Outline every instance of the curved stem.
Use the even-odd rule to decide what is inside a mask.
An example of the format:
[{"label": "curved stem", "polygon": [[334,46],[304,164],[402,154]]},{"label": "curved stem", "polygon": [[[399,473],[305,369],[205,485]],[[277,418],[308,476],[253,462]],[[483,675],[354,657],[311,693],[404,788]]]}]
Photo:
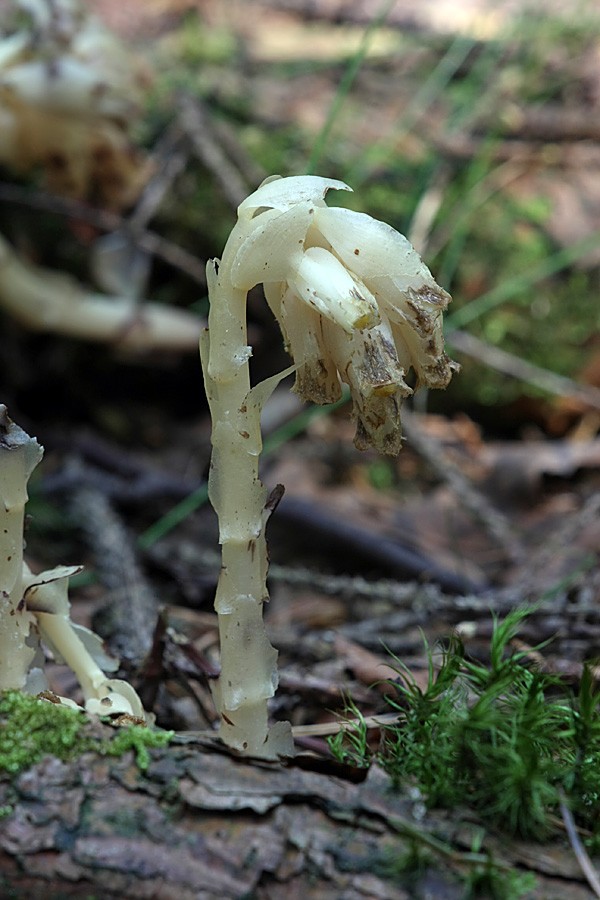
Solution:
[{"label": "curved stem", "polygon": [[220,264],[209,263],[207,270],[210,303],[209,326],[201,339],[201,354],[205,384],[212,420],[212,454],[209,478],[209,498],[218,516],[223,559],[214,608],[218,614],[221,652],[221,674],[214,688],[215,700],[220,717],[220,735],[228,745],[246,754],[274,759],[294,753],[290,723],[279,723],[269,730],[267,718],[267,700],[274,694],[277,684],[277,653],[269,642],[263,623],[262,608],[268,597],[266,578],[268,566],[264,527],[269,514],[265,509],[267,494],[258,474],[259,455],[261,450],[260,413],[264,401],[277,381],[251,390],[248,362],[252,349],[247,346],[246,315],[246,292],[234,288],[231,281],[231,261],[245,227],[239,222],[229,238]]}]

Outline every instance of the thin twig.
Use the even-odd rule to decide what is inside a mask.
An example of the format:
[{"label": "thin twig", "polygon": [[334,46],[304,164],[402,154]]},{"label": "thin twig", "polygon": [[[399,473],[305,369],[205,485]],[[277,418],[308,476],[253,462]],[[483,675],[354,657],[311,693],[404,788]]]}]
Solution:
[{"label": "thin twig", "polygon": [[448,337],[448,343],[461,352],[504,374],[540,388],[556,396],[575,398],[596,409],[600,409],[600,390],[592,385],[583,385],[528,362],[515,355],[482,341],[471,334],[460,330],[454,330]]},{"label": "thin twig", "polygon": [[230,159],[226,156],[221,143],[214,134],[208,113],[198,99],[184,96],[181,99],[181,115],[180,120],[184,129],[189,136],[195,153],[199,159],[215,178],[228,202],[236,209],[248,194],[248,187],[237,168]]},{"label": "thin twig", "polygon": [[[473,135],[467,132],[446,132],[424,128],[421,135],[432,143],[436,150],[446,158],[460,160],[470,160],[480,156],[484,145],[488,138],[484,136]],[[536,162],[543,163],[546,144],[540,140],[513,138],[498,140],[490,154],[490,161],[496,163],[513,161],[521,165],[527,164],[531,165]],[[574,152],[578,154],[583,149],[578,139],[566,140],[553,146],[553,167],[566,166],[572,161]],[[595,168],[600,164],[600,155],[599,148],[593,144],[589,147],[585,146],[585,158],[588,166]]]},{"label": "thin twig", "polygon": [[579,837],[575,823],[572,814],[565,801],[565,796],[563,792],[559,790],[559,805],[566,830],[578,863],[585,877],[593,891],[596,897],[600,898],[600,880]]},{"label": "thin twig", "polygon": [[168,191],[186,164],[188,153],[182,146],[183,131],[177,122],[162,135],[152,155],[155,166],[153,176],[146,184],[134,208],[125,220],[123,227],[96,240],[91,257],[92,267],[97,283],[111,294],[129,296],[136,305],[142,305],[149,281],[151,255],[140,247],[139,238],[159,209]]},{"label": "thin twig", "polygon": [[[82,531],[94,555],[100,580],[111,593],[111,618],[116,628],[115,638],[110,643],[120,655],[136,665],[146,656],[152,645],[158,614],[159,602],[138,564],[134,538],[128,531],[104,494],[90,485],[81,484],[71,495],[69,506],[70,514]],[[73,460],[72,464],[81,470],[81,464]]]},{"label": "thin twig", "polygon": [[418,417],[406,410],[403,413],[403,423],[412,446],[431,466],[438,475],[450,488],[464,507],[475,516],[498,543],[511,561],[518,562],[523,559],[523,551],[515,537],[513,527],[507,518],[489,502],[486,498],[449,459],[437,442],[424,433],[423,429],[419,427]]},{"label": "thin twig", "polygon": [[210,122],[214,133],[228,156],[237,167],[245,180],[250,185],[259,185],[269,173],[249,155],[239,141],[235,130],[228,120],[216,118]]},{"label": "thin twig", "polygon": [[185,167],[187,159],[186,153],[182,150],[174,150],[164,161],[164,165],[147,185],[136,208],[129,218],[127,225],[128,231],[137,238],[138,234],[143,234],[147,223],[153,218],[172,184]]},{"label": "thin twig", "polygon": [[[127,227],[127,220],[120,215],[111,211],[98,209],[76,200],[60,198],[42,191],[35,191],[2,181],[0,185],[0,200],[80,220],[105,232],[111,232]],[[205,263],[181,247],[152,231],[142,230],[134,236],[139,247],[156,256],[183,272],[202,286],[206,285]]]},{"label": "thin twig", "polygon": [[321,737],[336,734],[342,731],[350,731],[364,725],[369,730],[380,728],[383,725],[388,725],[397,723],[400,716],[396,713],[390,713],[359,718],[349,719],[336,719],[335,721],[298,726],[293,726],[292,731],[295,738],[300,737],[317,736]]}]

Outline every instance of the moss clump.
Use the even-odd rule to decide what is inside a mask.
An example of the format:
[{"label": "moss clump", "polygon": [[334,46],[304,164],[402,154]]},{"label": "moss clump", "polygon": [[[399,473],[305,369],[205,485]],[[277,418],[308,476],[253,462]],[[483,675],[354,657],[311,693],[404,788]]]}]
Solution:
[{"label": "moss clump", "polygon": [[[397,723],[383,725],[378,760],[397,788],[418,787],[427,807],[458,808],[468,804],[485,821],[525,838],[538,839],[553,835],[561,797],[565,796],[579,826],[586,828],[595,850],[600,844],[600,714],[600,689],[592,667],[584,667],[577,694],[556,675],[529,666],[529,651],[515,651],[512,644],[529,610],[515,609],[502,621],[494,620],[489,666],[467,657],[459,636],[454,634],[443,651],[437,672],[429,649],[429,683],[423,689],[402,663],[396,660],[399,679],[389,682],[390,692],[385,701],[399,714]],[[352,706],[347,712],[355,717],[352,730],[329,740],[334,756],[360,766],[369,763],[369,752],[365,721]]]},{"label": "moss clump", "polygon": [[14,774],[30,767],[48,753],[64,761],[78,756],[87,751],[94,751],[102,755],[119,756],[132,749],[136,752],[137,762],[140,769],[145,770],[149,763],[148,748],[166,746],[174,733],[165,731],[154,731],[144,726],[132,725],[117,732],[110,738],[98,738],[85,730],[89,720],[83,712],[40,700],[33,696],[14,691],[5,691],[0,696],[0,770]]},{"label": "moss clump", "polygon": [[137,763],[140,769],[146,770],[150,761],[148,747],[161,747],[166,745],[174,734],[170,731],[153,731],[145,726],[131,725],[121,730],[110,740],[102,742],[102,747],[97,751],[105,755],[120,756],[130,750],[135,750],[137,759]]}]

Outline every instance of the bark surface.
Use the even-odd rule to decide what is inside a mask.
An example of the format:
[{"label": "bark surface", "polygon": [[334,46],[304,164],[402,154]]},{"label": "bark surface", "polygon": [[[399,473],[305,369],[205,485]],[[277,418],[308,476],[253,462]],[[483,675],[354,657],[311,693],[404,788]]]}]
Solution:
[{"label": "bark surface", "polygon": [[[473,870],[472,848],[475,825],[455,814],[415,816],[419,805],[405,795],[391,791],[388,777],[375,766],[361,784],[324,772],[237,759],[219,752],[209,743],[196,742],[152,750],[149,768],[141,773],[132,754],[112,760],[91,753],[67,763],[48,757],[14,778],[4,775],[0,781],[0,897],[33,900],[90,900],[318,900],[405,900],[435,896],[439,900],[457,900],[464,896],[466,874]],[[484,846],[498,863],[519,871],[534,870],[538,886],[528,897],[585,900],[591,896],[568,845],[527,845],[502,842],[487,833]],[[428,851],[420,866],[411,872],[400,863],[415,846]]]}]

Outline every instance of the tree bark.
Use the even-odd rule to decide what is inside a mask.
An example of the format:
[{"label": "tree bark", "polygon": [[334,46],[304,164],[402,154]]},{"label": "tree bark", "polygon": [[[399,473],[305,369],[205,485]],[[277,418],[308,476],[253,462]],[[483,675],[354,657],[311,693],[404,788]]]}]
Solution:
[{"label": "tree bark", "polygon": [[[476,826],[459,815],[425,813],[405,794],[391,791],[388,777],[375,765],[362,783],[300,767],[316,763],[303,756],[288,766],[238,759],[217,751],[214,742],[199,741],[152,750],[149,768],[141,773],[132,754],[114,760],[89,753],[66,764],[50,756],[14,778],[4,774],[0,780],[0,898],[37,900],[251,900],[406,900],[434,895],[438,900],[457,900],[464,896],[464,877],[483,853],[470,853]],[[591,896],[566,841],[552,845],[523,845],[496,839],[488,833],[483,844],[496,862],[509,869],[534,870],[538,886],[527,898],[557,897],[584,900]],[[428,851],[417,868],[411,871],[400,862],[418,846]]]}]

